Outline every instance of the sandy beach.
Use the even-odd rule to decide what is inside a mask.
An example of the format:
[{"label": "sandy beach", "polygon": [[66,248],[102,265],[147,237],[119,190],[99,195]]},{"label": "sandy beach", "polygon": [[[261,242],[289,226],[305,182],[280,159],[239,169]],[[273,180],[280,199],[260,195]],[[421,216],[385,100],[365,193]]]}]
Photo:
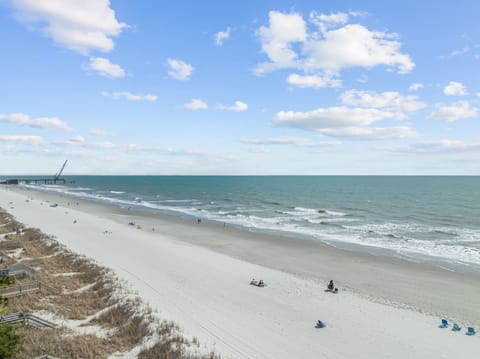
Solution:
[{"label": "sandy beach", "polygon": [[[32,190],[0,186],[0,205],[24,224],[40,229],[75,251],[95,259],[101,264],[111,268],[165,319],[173,320],[181,326],[188,335],[196,336],[204,346],[230,358],[410,358],[446,358],[454,355],[463,358],[477,358],[480,354],[480,336],[465,336],[465,326],[472,325],[478,330],[480,323],[480,275],[476,273],[462,273],[398,259],[340,250],[314,242],[257,234],[206,222],[200,224],[183,219],[124,210],[116,207]],[[444,317],[460,324],[464,328],[460,333],[437,328]],[[340,290],[339,295],[323,292],[329,279],[333,279]],[[265,280],[267,287],[261,288],[248,285],[252,277]],[[314,329],[315,322],[320,319],[326,323],[326,328]],[[53,203],[58,203],[58,207],[49,207]]]}]

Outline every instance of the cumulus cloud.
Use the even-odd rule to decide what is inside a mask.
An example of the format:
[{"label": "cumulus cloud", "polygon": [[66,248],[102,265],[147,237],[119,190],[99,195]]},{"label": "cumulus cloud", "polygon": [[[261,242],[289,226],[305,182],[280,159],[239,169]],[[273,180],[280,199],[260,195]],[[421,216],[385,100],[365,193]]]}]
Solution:
[{"label": "cumulus cloud", "polygon": [[200,99],[193,99],[191,102],[187,103],[184,104],[184,108],[195,111],[197,110],[201,110],[209,108],[208,107],[208,106],[205,102]]},{"label": "cumulus cloud", "polygon": [[346,107],[346,106],[322,108],[306,112],[284,111],[277,112],[273,119],[274,123],[280,126],[291,127],[320,133],[326,136],[344,138],[355,140],[377,140],[410,138],[420,136],[412,127],[404,126],[371,128],[366,126],[379,121],[389,119],[399,120],[406,117],[399,109],[413,111],[422,107],[414,102],[402,101],[397,101],[399,96],[385,96],[384,94],[368,93],[366,97],[362,91],[354,92],[347,91],[342,97],[343,101],[348,104],[360,106],[368,106],[367,108],[359,107]]},{"label": "cumulus cloud", "polygon": [[109,97],[115,99],[125,99],[129,101],[146,101],[151,102],[156,101],[158,97],[156,95],[146,94],[135,94],[128,92],[122,91],[124,92],[106,92],[104,91],[100,94],[105,97]]},{"label": "cumulus cloud", "polygon": [[315,110],[306,112],[284,111],[277,112],[273,120],[275,124],[282,126],[292,127],[315,131],[325,128],[336,127],[359,126],[364,126],[385,119],[393,119],[397,116],[394,112],[383,111],[373,108],[369,109],[361,108],[337,107],[331,107],[327,108],[319,108]]},{"label": "cumulus cloud", "polygon": [[419,133],[412,128],[407,126],[399,126],[395,127],[379,128],[357,127],[327,128],[320,129],[319,132],[327,136],[346,138],[354,140],[374,140],[397,139],[413,138],[420,136]]},{"label": "cumulus cloud", "polygon": [[328,74],[318,75],[300,75],[295,73],[288,76],[287,81],[290,84],[298,87],[307,88],[307,87],[312,88],[330,88],[341,87],[342,81]]},{"label": "cumulus cloud", "polygon": [[340,12],[328,14],[318,13],[314,11],[310,13],[310,18],[311,22],[318,26],[319,30],[324,33],[330,28],[346,24],[349,20],[349,14]]},{"label": "cumulus cloud", "polygon": [[235,101],[234,105],[228,106],[226,106],[222,105],[218,106],[218,109],[222,110],[226,110],[240,112],[246,111],[248,109],[248,105],[245,103],[241,101]]},{"label": "cumulus cloud", "polygon": [[[256,74],[263,74],[270,71],[289,68],[301,69],[307,72],[322,71],[329,73],[338,73],[345,68],[356,67],[372,68],[376,66],[383,65],[396,70],[400,73],[408,73],[416,66],[408,55],[401,52],[401,45],[396,34],[383,31],[372,31],[360,24],[348,24],[349,18],[348,14],[338,13],[328,15],[312,13],[309,21],[318,27],[319,32],[308,32],[307,24],[302,15],[295,13],[283,13],[276,11],[269,11],[269,25],[258,28],[257,35],[262,43],[261,49],[271,61],[258,64],[255,70]],[[295,44],[300,50],[294,49]]]},{"label": "cumulus cloud", "polygon": [[286,14],[275,11],[269,11],[269,25],[260,27],[257,32],[257,34],[262,44],[262,50],[269,58],[271,62],[258,65],[257,69],[257,73],[262,73],[279,68],[297,67],[295,62],[298,58],[297,54],[292,48],[292,44],[298,42],[302,43],[306,41],[307,37],[307,28],[306,23],[301,15],[296,13]]},{"label": "cumulus cloud", "polygon": [[93,136],[100,137],[102,137],[110,135],[106,130],[98,128],[90,128],[88,131],[89,134]]},{"label": "cumulus cloud", "polygon": [[387,92],[379,93],[371,91],[350,90],[343,93],[341,96],[342,103],[347,105],[374,108],[381,108],[397,112],[399,118],[404,118],[403,112],[412,112],[417,111],[426,107],[426,104],[418,100],[417,96],[410,95],[404,96],[397,92]]},{"label": "cumulus cloud", "polygon": [[245,138],[241,139],[241,142],[246,144],[261,145],[292,145],[298,147],[328,147],[335,146],[341,144],[341,142],[335,141],[326,142],[322,142],[314,141],[309,139],[298,137],[277,137],[273,138]]},{"label": "cumulus cloud", "polygon": [[177,59],[172,59],[170,57],[167,61],[169,68],[168,74],[173,78],[179,80],[189,80],[193,72],[194,68],[193,66],[181,60]]},{"label": "cumulus cloud", "polygon": [[424,86],[422,83],[413,83],[408,87],[409,91],[417,91],[425,87]]},{"label": "cumulus cloud", "polygon": [[58,118],[54,117],[47,117],[31,118],[27,115],[22,113],[14,113],[10,114],[0,114],[0,122],[4,122],[20,126],[24,126],[36,128],[49,129],[54,129],[69,132],[74,130],[70,127],[63,121]]},{"label": "cumulus cloud", "polygon": [[472,118],[478,115],[478,110],[476,107],[472,107],[469,102],[465,101],[460,101],[452,104],[451,105],[437,104],[434,111],[428,116],[429,119],[434,120],[438,120],[443,121],[452,122],[463,119]]},{"label": "cumulus cloud", "polygon": [[105,52],[110,52],[114,47],[113,37],[117,36],[127,25],[117,20],[113,9],[110,9],[110,0],[50,0],[46,1],[30,0],[11,0],[17,18],[22,22],[32,25],[34,29],[38,30],[49,37],[62,46],[85,55],[94,50]]},{"label": "cumulus cloud", "polygon": [[450,81],[448,85],[444,87],[443,91],[445,95],[450,96],[463,96],[468,94],[465,85],[459,82],[451,81]]},{"label": "cumulus cloud", "polygon": [[125,77],[125,73],[124,69],[120,66],[116,64],[111,63],[109,59],[98,57],[91,57],[90,62],[87,69],[95,71],[101,76],[112,78],[120,78]]},{"label": "cumulus cloud", "polygon": [[221,46],[226,39],[227,41],[230,37],[230,34],[231,30],[229,26],[225,31],[221,31],[215,34],[215,43],[217,46]]},{"label": "cumulus cloud", "polygon": [[44,143],[45,142],[43,138],[39,136],[17,135],[0,135],[0,141],[5,142],[14,142],[32,145],[40,145]]}]

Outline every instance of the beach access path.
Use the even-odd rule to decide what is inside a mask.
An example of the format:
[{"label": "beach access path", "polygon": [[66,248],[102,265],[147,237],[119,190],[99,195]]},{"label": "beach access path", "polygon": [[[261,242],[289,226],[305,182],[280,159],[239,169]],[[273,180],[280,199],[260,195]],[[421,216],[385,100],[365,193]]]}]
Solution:
[{"label": "beach access path", "polygon": [[[159,229],[152,231],[140,230],[128,224],[128,219],[123,223],[110,219],[105,212],[91,210],[96,206],[89,206],[88,211],[81,210],[83,205],[50,207],[38,191],[10,190],[0,185],[0,206],[15,216],[18,221],[54,236],[58,241],[77,253],[86,255],[111,268],[157,311],[160,318],[174,321],[182,327],[187,335],[196,336],[204,346],[230,358],[406,358],[447,358],[455,356],[463,359],[478,358],[480,354],[480,338],[453,332],[448,329],[439,329],[440,317],[427,315],[420,312],[383,304],[341,289],[339,294],[324,293],[326,283],[321,283],[231,257],[184,241],[170,233],[166,235]],[[265,280],[267,287],[261,288],[248,285],[252,277]],[[314,329],[315,323],[319,319],[326,323],[326,328]]]}]

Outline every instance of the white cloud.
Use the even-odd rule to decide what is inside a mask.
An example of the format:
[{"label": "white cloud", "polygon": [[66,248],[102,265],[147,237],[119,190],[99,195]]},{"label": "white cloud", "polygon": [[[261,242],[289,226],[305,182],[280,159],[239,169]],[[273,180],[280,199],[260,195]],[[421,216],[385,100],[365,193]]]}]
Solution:
[{"label": "white cloud", "polygon": [[225,31],[221,31],[215,34],[215,43],[217,46],[221,46],[226,39],[227,41],[230,37],[230,34],[231,30],[229,26]]},{"label": "white cloud", "polygon": [[425,103],[419,101],[417,96],[410,95],[404,96],[396,92],[389,92],[377,93],[372,91],[350,90],[343,93],[341,96],[342,103],[347,105],[374,108],[383,108],[392,111],[400,112],[397,116],[400,118],[404,117],[401,112],[411,112],[417,111],[426,107]]},{"label": "white cloud", "polygon": [[330,88],[341,87],[342,81],[335,78],[331,75],[326,74],[321,76],[319,75],[305,75],[305,76],[297,74],[292,74],[287,78],[287,82],[292,85],[304,88],[310,87],[311,88]]},{"label": "white cloud", "polygon": [[263,26],[259,28],[257,32],[262,44],[262,51],[267,54],[272,63],[259,65],[258,72],[266,72],[270,67],[271,69],[282,68],[295,67],[294,62],[298,56],[291,46],[292,43],[306,41],[307,35],[306,23],[301,15],[296,13],[286,14],[275,11],[269,11],[269,23],[268,27]]},{"label": "white cloud", "polygon": [[128,100],[129,101],[146,101],[151,102],[156,101],[158,97],[156,95],[146,94],[135,94],[128,92],[106,92],[104,91],[100,94],[105,97],[109,97],[115,99],[119,99],[123,98]]},{"label": "white cloud", "polygon": [[88,131],[89,134],[93,136],[101,137],[108,136],[109,134],[106,130],[98,128],[90,128]]},{"label": "white cloud", "polygon": [[189,80],[192,74],[194,69],[193,66],[181,60],[177,59],[172,59],[170,58],[166,61],[168,62],[169,70],[168,72],[171,77],[178,80]]},{"label": "white cloud", "polygon": [[85,55],[94,50],[105,52],[110,52],[114,46],[113,37],[119,35],[123,28],[127,26],[116,19],[114,10],[110,8],[110,0],[29,0],[12,0],[11,2],[15,10],[17,18],[24,23],[32,24],[40,31],[62,46]]},{"label": "white cloud", "polygon": [[248,152],[257,154],[261,154],[270,153],[271,151],[270,149],[263,147],[251,147],[253,148],[248,148]]},{"label": "white cloud", "polygon": [[281,126],[293,127],[308,130],[317,131],[325,128],[336,127],[359,126],[369,125],[371,123],[385,119],[393,119],[397,117],[396,113],[370,108],[372,109],[341,107],[331,107],[327,108],[321,108],[311,111],[306,112],[284,111],[278,112],[274,117],[274,123]]},{"label": "white cloud", "polygon": [[362,25],[356,24],[350,24],[340,28],[326,32],[323,39],[318,41],[312,41],[305,44],[305,50],[309,55],[305,64],[307,68],[316,69],[326,69],[332,71],[339,71],[342,69],[352,67],[360,67],[371,68],[380,65],[385,65],[392,68],[396,68],[399,73],[409,73],[415,66],[409,56],[400,52],[400,48],[401,44],[395,40],[396,36],[387,32],[371,31]]},{"label": "white cloud", "polygon": [[310,13],[310,18],[311,22],[318,26],[319,30],[323,33],[327,31],[328,28],[334,27],[339,25],[343,25],[347,23],[349,19],[349,14],[340,12],[336,13],[326,14],[321,13],[319,14],[315,11]]},{"label": "white cloud", "polygon": [[86,140],[83,136],[79,135],[75,136],[69,140],[69,141],[73,143],[82,144],[86,142]]},{"label": "white cloud", "polygon": [[463,96],[468,94],[465,85],[459,82],[451,81],[450,81],[448,85],[444,87],[443,91],[445,95],[452,96]]},{"label": "white cloud", "polygon": [[408,87],[409,91],[417,91],[425,87],[424,86],[422,83],[413,83]]},{"label": "white cloud", "polygon": [[[262,44],[262,50],[268,57],[270,62],[258,64],[255,71],[260,74],[279,69],[292,68],[308,71],[325,71],[329,73],[337,73],[343,69],[351,67],[358,67],[371,68],[379,65],[383,65],[396,69],[400,73],[409,73],[415,65],[407,54],[400,52],[401,43],[397,39],[397,34],[379,31],[372,31],[359,24],[345,24],[349,18],[343,14],[312,14],[310,20],[320,29],[320,33],[308,33],[306,22],[300,14],[294,13],[287,14],[271,10],[269,14],[269,24],[258,29],[257,34]],[[293,46],[297,42],[301,49],[296,52]]]},{"label": "white cloud", "polygon": [[32,145],[40,145],[44,143],[45,142],[43,138],[39,136],[14,135],[0,135],[0,141],[5,142],[17,142]]},{"label": "white cloud", "polygon": [[403,152],[424,153],[447,152],[455,152],[476,151],[480,151],[480,142],[476,141],[472,142],[468,142],[456,140],[446,140],[433,141],[416,143],[405,146],[401,146],[388,149],[394,152]]},{"label": "white cloud", "polygon": [[86,140],[83,136],[77,136],[73,137],[66,141],[58,141],[52,142],[53,145],[65,147],[64,146],[70,147],[69,146],[81,147],[89,149],[97,149],[106,150],[119,149],[121,146],[108,141],[100,142],[90,142]]},{"label": "white cloud", "polygon": [[58,118],[54,117],[47,117],[31,118],[27,115],[22,113],[13,113],[11,114],[0,114],[0,122],[5,122],[16,125],[22,126],[26,126],[35,128],[50,129],[55,129],[68,132],[73,130],[63,121]]},{"label": "white cloud", "polygon": [[406,126],[396,126],[398,127],[378,128],[352,127],[330,128],[321,129],[319,132],[327,136],[346,138],[354,140],[374,140],[397,139],[401,139],[418,137],[419,135],[414,129]]},{"label": "white cloud", "polygon": [[333,142],[319,142],[304,138],[298,137],[277,137],[275,138],[245,138],[241,139],[242,144],[243,143],[257,145],[291,145],[299,147],[327,147],[336,146],[342,143],[337,141]]},{"label": "white cloud", "polygon": [[218,106],[218,109],[222,110],[226,110],[240,112],[246,111],[248,109],[248,105],[245,103],[241,101],[235,101],[234,105],[230,106],[224,106],[222,105]]},{"label": "white cloud", "polygon": [[88,69],[96,71],[100,75],[105,77],[114,78],[121,78],[125,76],[125,72],[123,68],[116,64],[111,63],[109,59],[98,57],[90,57],[90,63]]},{"label": "white cloud", "polygon": [[208,106],[205,102],[200,99],[193,99],[191,102],[187,103],[184,104],[184,108],[191,110],[195,110],[193,111],[207,109],[208,107]]},{"label": "white cloud", "polygon": [[[413,128],[406,126],[386,127],[372,128],[367,126],[375,122],[387,119],[393,119],[397,120],[405,117],[404,113],[398,112],[398,108],[405,107],[411,110],[417,107],[391,101],[388,96],[384,99],[383,94],[374,94],[379,96],[377,97],[363,99],[363,96],[348,96],[349,90],[346,97],[344,95],[345,102],[350,102],[362,106],[367,104],[370,108],[352,107],[337,107],[321,108],[307,112],[281,111],[274,116],[273,122],[280,126],[292,127],[310,131],[315,131],[326,136],[344,138],[355,140],[373,140],[398,139],[418,137],[419,135]],[[289,139],[284,140],[282,139],[275,142],[278,144],[286,142],[294,143]],[[296,143],[301,146],[302,141]],[[308,146],[308,142],[302,144]]]},{"label": "white cloud", "polygon": [[478,115],[478,108],[473,107],[466,101],[460,101],[449,105],[437,104],[435,109],[428,117],[429,119],[434,120],[439,120],[443,121],[452,122],[462,119],[472,118]]}]

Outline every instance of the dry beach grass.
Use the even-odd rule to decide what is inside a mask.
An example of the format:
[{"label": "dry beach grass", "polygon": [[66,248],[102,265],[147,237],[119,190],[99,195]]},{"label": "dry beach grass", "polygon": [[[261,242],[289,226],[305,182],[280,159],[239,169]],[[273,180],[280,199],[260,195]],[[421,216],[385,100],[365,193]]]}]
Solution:
[{"label": "dry beach grass", "polygon": [[[212,354],[204,355],[195,353],[199,345],[197,341],[185,339],[175,324],[161,321],[153,315],[151,309],[138,297],[132,295],[108,269],[99,265],[87,258],[77,255],[58,243],[55,239],[45,235],[37,229],[25,228],[7,213],[0,211],[0,234],[4,234],[4,239],[0,241],[0,254],[6,258],[4,265],[17,261],[36,269],[35,280],[42,281],[42,290],[8,299],[8,311],[12,313],[20,311],[38,313],[59,324],[54,330],[44,330],[23,326],[18,329],[22,336],[22,351],[16,356],[21,359],[48,354],[63,358],[105,358],[117,352],[127,352],[140,345],[150,338],[158,338],[136,351],[140,358],[218,358]],[[33,279],[27,277],[17,279],[17,285]],[[21,233],[15,233],[15,228],[22,228]],[[8,261],[8,257],[12,257],[15,252],[14,260]],[[89,327],[94,330],[85,331]]]}]

